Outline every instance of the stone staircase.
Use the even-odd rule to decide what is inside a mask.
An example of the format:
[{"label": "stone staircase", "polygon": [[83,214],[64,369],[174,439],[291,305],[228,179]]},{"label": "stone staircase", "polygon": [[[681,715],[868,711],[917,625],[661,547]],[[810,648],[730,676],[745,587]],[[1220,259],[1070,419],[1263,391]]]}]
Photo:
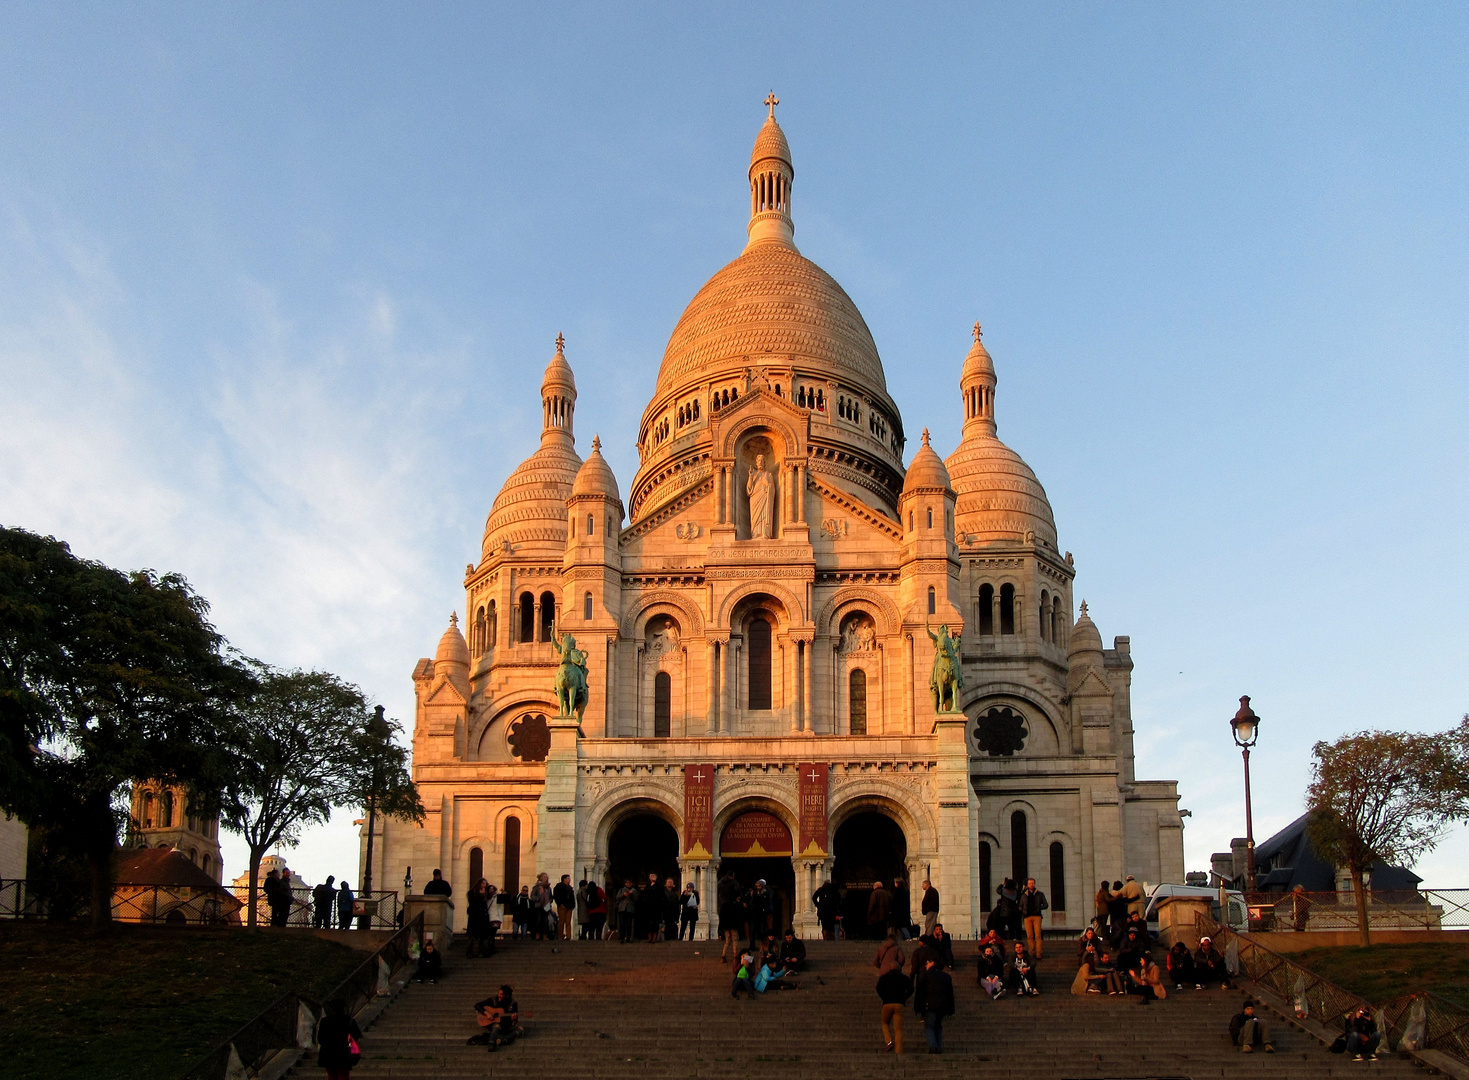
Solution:
[{"label": "stone staircase", "polygon": [[[909,1008],[904,1017],[906,1050],[901,1060],[881,1049],[872,942],[808,943],[810,969],[799,977],[803,988],[752,1000],[730,998],[730,966],[718,962],[718,942],[635,944],[570,941],[556,944],[503,941],[496,957],[468,960],[457,945],[446,957],[446,977],[436,985],[410,983],[367,1031],[354,1080],[456,1080],[473,1077],[611,1080],[658,1080],[689,1077],[749,1080],[776,1076],[866,1078],[983,1076],[988,1080],[1263,1077],[1303,1080],[1341,1076],[1414,1077],[1424,1072],[1406,1058],[1359,1064],[1327,1052],[1318,1041],[1268,1013],[1277,1053],[1242,1055],[1229,1044],[1227,1026],[1243,995],[1240,991],[1185,991],[1145,1007],[1135,998],[1070,995],[1071,948],[1058,942],[1051,965],[1042,964],[1042,997],[988,1001],[975,984],[973,943],[958,943],[955,979],[957,1014],[948,1020],[944,1055],[927,1056],[921,1023]],[[528,1035],[494,1054],[464,1041],[476,1032],[471,1003],[491,995],[501,982],[510,982],[528,1019]],[[289,1075],[319,1078],[312,1054]]]}]

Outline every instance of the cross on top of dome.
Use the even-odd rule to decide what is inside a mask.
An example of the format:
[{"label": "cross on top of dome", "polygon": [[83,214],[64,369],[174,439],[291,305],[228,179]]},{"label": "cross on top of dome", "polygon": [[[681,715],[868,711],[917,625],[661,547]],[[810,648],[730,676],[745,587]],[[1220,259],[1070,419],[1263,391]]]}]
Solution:
[{"label": "cross on top of dome", "polygon": [[555,341],[557,354],[564,354],[564,346],[565,342],[564,335],[559,331]]},{"label": "cross on top of dome", "polygon": [[779,100],[772,89],[767,96],[763,103],[767,105],[769,110],[768,118],[773,119],[775,106],[779,104]]},{"label": "cross on top of dome", "polygon": [[976,343],[982,340],[982,331],[981,324],[977,321],[976,321],[973,328],[973,338]]}]

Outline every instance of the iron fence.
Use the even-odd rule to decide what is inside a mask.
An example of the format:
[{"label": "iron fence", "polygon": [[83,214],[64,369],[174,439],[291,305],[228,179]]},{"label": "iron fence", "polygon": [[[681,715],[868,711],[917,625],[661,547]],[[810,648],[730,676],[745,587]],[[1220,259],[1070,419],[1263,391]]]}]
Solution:
[{"label": "iron fence", "polygon": [[[203,888],[118,882],[113,885],[111,913],[115,921],[132,923],[178,925],[229,925],[238,923],[239,902],[233,894],[221,887]],[[0,879],[0,919],[86,919],[90,912],[90,898],[84,895],[53,896],[38,890],[25,879]]]},{"label": "iron fence", "polygon": [[[281,1051],[315,1049],[314,1034],[325,1004],[295,992],[288,992],[271,1003],[259,1014],[227,1038],[190,1069],[180,1080],[223,1080],[227,1077],[254,1076]],[[390,993],[392,978],[410,962],[414,946],[422,947],[425,919],[422,912],[373,953],[324,998],[327,1002],[340,997],[346,1004],[349,1015],[354,1015],[376,998]]]},{"label": "iron fence", "polygon": [[[390,930],[399,928],[403,909],[398,892],[391,890],[375,890],[356,895],[354,901],[354,913],[347,926],[341,926],[335,893],[326,910],[328,928]],[[293,886],[286,925],[296,927],[310,927],[315,925],[314,899],[310,888],[303,886]],[[270,924],[271,914],[262,885],[257,885],[257,922],[261,925]],[[231,886],[231,891],[243,909],[248,903],[249,885]],[[241,910],[241,919],[247,918],[246,912]]]},{"label": "iron fence", "polygon": [[1432,993],[1408,994],[1377,1005],[1324,979],[1291,960],[1222,925],[1202,913],[1195,918],[1200,935],[1211,935],[1216,945],[1223,948],[1232,970],[1284,1002],[1298,1019],[1314,1021],[1333,1031],[1343,1031],[1347,1016],[1363,1006],[1373,1013],[1386,1050],[1444,1054],[1462,1066],[1469,1066],[1469,1010]]},{"label": "iron fence", "polygon": [[[1280,931],[1356,931],[1360,923],[1355,894],[1348,890],[1327,892],[1252,892],[1243,894],[1249,910],[1250,930],[1257,932]],[[1385,930],[1430,930],[1469,929],[1469,889],[1369,890],[1367,912],[1369,929]]]}]

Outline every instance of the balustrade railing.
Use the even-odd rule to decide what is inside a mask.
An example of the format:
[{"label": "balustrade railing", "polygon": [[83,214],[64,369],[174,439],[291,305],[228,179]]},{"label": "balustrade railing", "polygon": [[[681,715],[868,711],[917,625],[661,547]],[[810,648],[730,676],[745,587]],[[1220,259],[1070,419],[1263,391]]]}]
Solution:
[{"label": "balustrade railing", "polygon": [[[1354,893],[1348,890],[1325,892],[1250,892],[1243,895],[1249,910],[1250,930],[1257,932],[1282,931],[1346,931],[1359,929],[1360,918]],[[1450,930],[1469,929],[1469,889],[1421,889],[1417,890],[1369,890],[1367,913],[1369,929],[1392,930]]]},{"label": "balustrade railing", "polygon": [[349,1015],[354,1015],[375,998],[390,993],[392,980],[411,961],[413,945],[423,945],[424,917],[421,912],[360,964],[320,1002],[294,991],[283,994],[194,1065],[180,1080],[220,1080],[242,1076],[254,1077],[282,1051],[315,1050],[314,1033],[326,1002],[341,997]]},{"label": "balustrade railing", "polygon": [[[354,912],[346,926],[341,925],[335,893],[326,910],[328,928],[353,929],[396,930],[399,926],[403,909],[398,892],[391,890],[374,890],[368,893],[356,894],[354,900]],[[314,925],[315,908],[312,890],[305,886],[292,886],[291,901],[286,925],[294,927],[310,927]],[[257,886],[257,924],[268,925],[271,920],[271,912],[262,886]],[[249,885],[229,887],[243,908],[248,903]],[[242,920],[247,916],[243,909],[240,916]]]},{"label": "balustrade railing", "polygon": [[1432,1054],[1444,1054],[1462,1066],[1469,1067],[1469,1010],[1430,992],[1404,995],[1378,1005],[1335,984],[1245,935],[1236,933],[1202,913],[1195,918],[1200,935],[1210,935],[1238,974],[1285,1003],[1298,1019],[1314,1021],[1337,1033],[1343,1032],[1346,1016],[1364,1006],[1373,1013],[1386,1050],[1416,1052],[1432,1062]]}]

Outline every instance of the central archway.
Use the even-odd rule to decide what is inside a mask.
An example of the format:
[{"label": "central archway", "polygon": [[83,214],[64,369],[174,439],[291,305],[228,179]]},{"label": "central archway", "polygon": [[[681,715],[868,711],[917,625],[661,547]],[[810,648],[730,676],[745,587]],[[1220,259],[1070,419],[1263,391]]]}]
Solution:
[{"label": "central archway", "polygon": [[678,861],[679,848],[677,832],[669,822],[657,814],[647,811],[631,813],[617,823],[610,834],[608,844],[608,876],[605,887],[611,899],[628,879],[640,890],[647,883],[649,874],[657,874],[660,881],[671,877],[681,889]]},{"label": "central archway", "polygon": [[881,880],[890,889],[895,878],[906,877],[907,842],[902,829],[891,817],[877,811],[862,811],[846,819],[838,828],[833,839],[833,862],[832,880],[843,895],[842,913],[844,929],[849,937],[882,937],[886,927],[869,927],[867,921],[868,906],[874,882]]},{"label": "central archway", "polygon": [[719,839],[720,866],[719,876],[732,872],[743,891],[752,890],[758,880],[764,880],[768,889],[774,894],[770,919],[766,931],[779,934],[793,922],[795,896],[795,879],[792,861],[793,847],[790,829],[774,814],[758,810],[748,810],[726,822]]}]

